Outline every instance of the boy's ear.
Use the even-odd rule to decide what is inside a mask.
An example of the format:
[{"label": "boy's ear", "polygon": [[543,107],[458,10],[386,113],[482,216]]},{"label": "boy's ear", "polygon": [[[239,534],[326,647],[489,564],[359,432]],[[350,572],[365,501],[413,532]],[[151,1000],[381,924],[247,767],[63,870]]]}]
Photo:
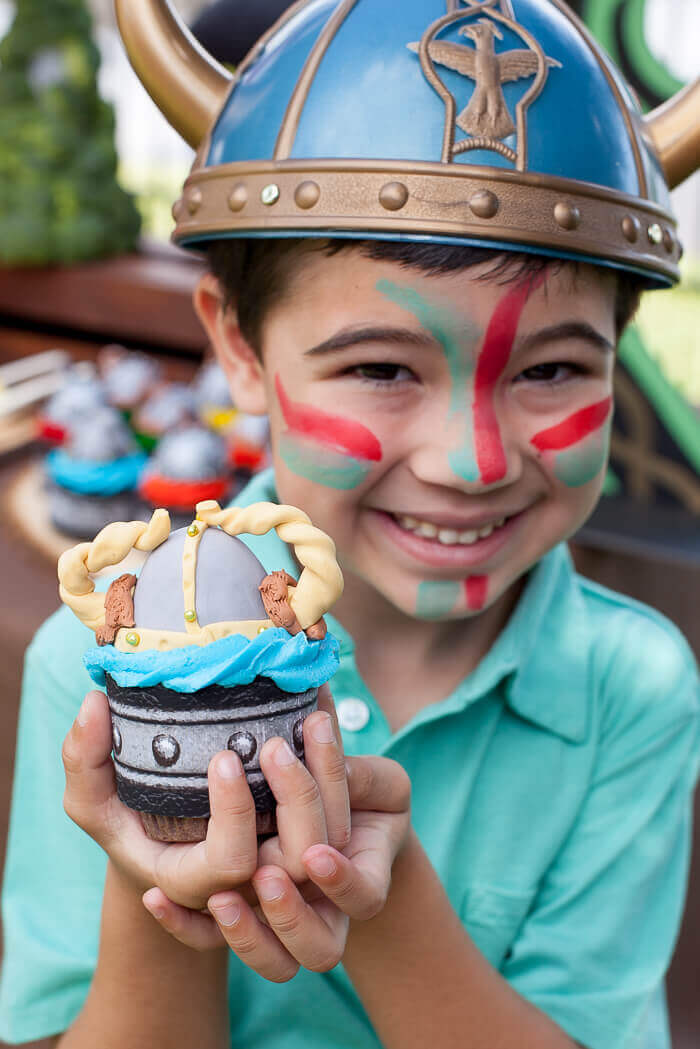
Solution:
[{"label": "boy's ear", "polygon": [[232,307],[224,308],[224,295],[218,280],[210,273],[205,273],[200,279],[194,292],[193,299],[195,310],[208,336],[218,361],[227,378],[234,403],[239,410],[249,414],[261,415],[267,413],[267,407],[263,369],[259,357],[243,336],[238,325],[236,312]]}]

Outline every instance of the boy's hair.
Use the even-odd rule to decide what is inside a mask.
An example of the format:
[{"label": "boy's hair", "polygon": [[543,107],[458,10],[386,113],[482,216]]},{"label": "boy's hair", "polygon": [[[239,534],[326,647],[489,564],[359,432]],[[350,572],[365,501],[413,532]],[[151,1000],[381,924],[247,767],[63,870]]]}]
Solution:
[{"label": "boy's hair", "polygon": [[[534,254],[471,246],[397,241],[333,239],[320,238],[243,238],[212,241],[207,247],[208,267],[223,289],[225,307],[236,306],[239,326],[247,342],[260,354],[263,322],[268,311],[288,293],[295,270],[313,253],[328,257],[353,250],[372,260],[395,262],[408,269],[414,269],[430,276],[462,271],[490,261],[494,264],[478,279],[507,284],[541,273],[546,267],[569,268],[575,273],[581,263]],[[621,270],[600,269],[606,274],[615,273],[617,284],[615,304],[615,325],[618,338],[636,311],[641,293],[648,284],[646,278]]]}]

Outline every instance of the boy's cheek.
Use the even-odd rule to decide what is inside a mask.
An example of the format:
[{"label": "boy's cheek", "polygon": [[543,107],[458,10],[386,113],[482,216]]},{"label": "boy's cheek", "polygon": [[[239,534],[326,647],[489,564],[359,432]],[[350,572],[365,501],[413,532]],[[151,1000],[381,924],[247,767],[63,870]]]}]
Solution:
[{"label": "boy's cheek", "polygon": [[538,455],[540,462],[555,479],[570,488],[582,487],[597,478],[607,463],[610,441],[612,413],[612,397],[609,396],[570,415],[557,424],[536,434],[531,438],[530,443]]},{"label": "boy's cheek", "polygon": [[285,388],[278,373],[275,377],[276,392],[281,414],[281,423],[276,438],[277,455],[289,471],[299,477],[324,487],[341,491],[354,490],[366,482],[372,471],[382,460],[382,446],[376,435],[359,421],[292,400]]}]

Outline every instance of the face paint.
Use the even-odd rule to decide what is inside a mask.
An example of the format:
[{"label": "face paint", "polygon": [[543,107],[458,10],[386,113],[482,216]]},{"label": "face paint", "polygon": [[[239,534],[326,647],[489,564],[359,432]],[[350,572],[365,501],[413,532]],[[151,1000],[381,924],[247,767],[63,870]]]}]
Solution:
[{"label": "face paint", "polygon": [[381,445],[372,432],[360,423],[291,401],[284,390],[279,375],[275,375],[275,386],[284,419],[288,429],[279,436],[278,445],[280,456],[290,470],[300,476],[330,488],[346,490],[356,487],[366,479],[374,463],[381,460]]},{"label": "face paint", "polygon": [[419,584],[417,596],[417,615],[422,618],[429,619],[438,619],[452,612],[459,598],[461,589],[460,584],[457,582],[447,581],[424,581]]},{"label": "face paint", "polygon": [[417,598],[417,616],[427,619],[438,619],[452,612],[458,604],[460,596],[464,594],[467,609],[471,611],[480,611],[485,604],[489,577],[483,575],[467,577],[463,584],[451,581],[425,581],[419,584]]},{"label": "face paint", "polygon": [[[398,285],[387,279],[378,281],[376,287],[379,292],[406,311],[412,313],[441,346],[445,356],[451,380],[451,389],[448,421],[463,412],[465,393],[473,372],[473,354],[483,331],[466,318],[446,307],[433,304],[413,288]],[[478,470],[475,455],[471,428],[467,421],[461,445],[448,454],[450,465],[455,474],[470,482],[478,479]]]},{"label": "face paint", "polygon": [[486,600],[488,584],[488,577],[484,575],[476,575],[467,578],[464,584],[467,608],[472,611],[478,611],[482,609]]},{"label": "face paint", "polygon": [[515,287],[500,300],[492,315],[478,360],[474,382],[474,400],[473,411],[476,457],[481,479],[486,485],[502,479],[506,475],[507,463],[493,402],[493,395],[496,385],[508,362],[522,312],[532,292],[544,282],[544,273]]},{"label": "face paint", "polygon": [[605,465],[608,449],[610,429],[610,411],[613,397],[608,397],[603,400],[576,412],[558,424],[535,435],[531,440],[531,444],[542,453],[546,463],[551,464],[554,473],[558,480],[570,487],[578,487],[587,483],[597,476]]}]

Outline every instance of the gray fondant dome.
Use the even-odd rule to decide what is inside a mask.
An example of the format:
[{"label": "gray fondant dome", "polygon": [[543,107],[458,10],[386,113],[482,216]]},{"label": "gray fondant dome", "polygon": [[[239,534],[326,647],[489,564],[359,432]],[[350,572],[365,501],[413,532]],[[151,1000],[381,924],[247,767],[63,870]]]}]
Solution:
[{"label": "gray fondant dome", "polygon": [[108,462],[136,453],[138,449],[131,432],[122,415],[115,409],[106,404],[93,411],[89,417],[79,418],[74,421],[66,448],[69,455],[77,460]]},{"label": "gray fondant dome", "polygon": [[165,435],[158,446],[149,464],[149,472],[171,479],[189,481],[211,478],[219,478],[227,474],[226,444],[219,435],[198,424],[186,426]]},{"label": "gray fondant dome", "polygon": [[77,418],[84,418],[106,404],[104,389],[100,381],[95,374],[84,369],[73,368],[69,373],[64,384],[46,403],[43,414],[46,418],[61,425],[74,424]]},{"label": "gray fondant dome", "polygon": [[[267,616],[258,588],[266,573],[262,564],[240,539],[230,536],[218,528],[206,528],[198,544],[195,590],[197,620],[201,626],[219,622],[257,620],[265,620]],[[176,531],[147,557],[134,591],[134,616],[137,627],[183,632],[185,628],[182,565],[186,528]]]}]

